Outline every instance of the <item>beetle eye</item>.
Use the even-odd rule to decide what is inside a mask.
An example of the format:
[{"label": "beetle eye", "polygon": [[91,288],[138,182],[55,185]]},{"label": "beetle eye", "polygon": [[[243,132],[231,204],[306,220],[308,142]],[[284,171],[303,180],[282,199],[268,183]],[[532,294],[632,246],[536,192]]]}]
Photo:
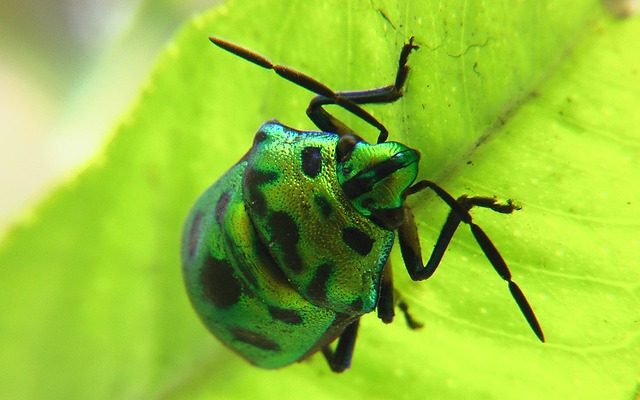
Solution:
[{"label": "beetle eye", "polygon": [[346,161],[351,155],[352,152],[357,143],[362,141],[361,137],[351,134],[347,134],[340,137],[336,150],[337,161],[342,162]]}]

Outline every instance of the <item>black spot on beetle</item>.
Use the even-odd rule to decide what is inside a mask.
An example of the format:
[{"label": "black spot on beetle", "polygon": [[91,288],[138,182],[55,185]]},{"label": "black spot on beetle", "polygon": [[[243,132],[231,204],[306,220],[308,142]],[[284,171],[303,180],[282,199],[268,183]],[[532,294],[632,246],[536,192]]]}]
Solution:
[{"label": "black spot on beetle", "polygon": [[307,288],[307,294],[314,304],[319,305],[323,305],[327,303],[327,295],[328,289],[327,285],[333,269],[333,265],[328,263],[323,263],[315,269],[316,273]]},{"label": "black spot on beetle", "polygon": [[281,243],[287,242],[296,244],[299,240],[299,234],[298,227],[295,221],[288,213],[281,211],[272,212],[269,218],[269,223],[274,239],[275,240]]},{"label": "black spot on beetle", "polygon": [[374,241],[370,236],[358,229],[354,227],[347,227],[343,229],[342,240],[353,250],[363,256],[367,255],[371,252]]},{"label": "black spot on beetle", "polygon": [[268,137],[268,133],[263,130],[258,130],[254,137],[254,146],[259,144],[265,141]]},{"label": "black spot on beetle", "polygon": [[257,332],[251,331],[247,329],[237,327],[235,328],[230,328],[230,331],[233,335],[235,340],[243,342],[264,350],[277,351],[281,350],[279,344],[275,342],[266,336],[262,334]]},{"label": "black spot on beetle", "polygon": [[362,311],[364,305],[363,301],[361,297],[359,297],[351,303],[350,308],[353,311],[351,312],[357,313]]},{"label": "black spot on beetle", "polygon": [[188,254],[189,262],[193,262],[195,256],[196,250],[200,240],[201,236],[201,224],[204,213],[199,209],[194,216],[189,234],[189,247]]},{"label": "black spot on beetle", "polygon": [[251,200],[249,206],[261,216],[265,216],[268,210],[268,205],[260,187],[263,185],[273,182],[278,179],[279,175],[275,172],[271,171],[263,171],[252,167],[248,167],[243,178],[243,188],[248,191],[249,197]]},{"label": "black spot on beetle", "polygon": [[301,153],[302,169],[304,174],[311,178],[314,178],[321,173],[322,169],[322,161],[321,148],[317,147],[305,147]]},{"label": "black spot on beetle", "polygon": [[328,199],[324,196],[320,194],[314,194],[313,200],[319,208],[322,215],[326,218],[328,218],[331,214],[333,212],[333,208],[331,204]]},{"label": "black spot on beetle", "polygon": [[216,204],[215,211],[216,220],[220,226],[223,224],[225,213],[231,199],[231,196],[227,190],[221,194]]},{"label": "black spot on beetle", "polygon": [[258,169],[254,167],[251,167],[246,170],[244,179],[246,183],[253,185],[260,186],[273,182],[278,179],[279,175],[273,171],[265,171]]},{"label": "black spot on beetle", "polygon": [[256,187],[249,187],[249,196],[251,200],[249,206],[253,210],[260,216],[265,216],[267,212],[267,206],[266,199],[260,188]]},{"label": "black spot on beetle", "polygon": [[300,237],[298,227],[293,218],[285,212],[280,211],[269,214],[269,224],[272,235],[272,240],[278,244],[283,255],[283,263],[294,272],[298,273],[303,270],[303,266],[302,261],[298,252],[297,245]]},{"label": "black spot on beetle", "polygon": [[270,315],[275,319],[279,320],[287,324],[292,325],[299,325],[303,323],[303,319],[299,312],[295,310],[281,308],[273,306],[269,306],[268,310]]},{"label": "black spot on beetle", "polygon": [[239,300],[242,294],[242,288],[241,283],[234,273],[233,268],[229,262],[225,260],[218,260],[209,255],[206,260],[200,274],[200,281],[203,291],[204,298],[218,307],[223,308],[227,308],[236,304]]}]

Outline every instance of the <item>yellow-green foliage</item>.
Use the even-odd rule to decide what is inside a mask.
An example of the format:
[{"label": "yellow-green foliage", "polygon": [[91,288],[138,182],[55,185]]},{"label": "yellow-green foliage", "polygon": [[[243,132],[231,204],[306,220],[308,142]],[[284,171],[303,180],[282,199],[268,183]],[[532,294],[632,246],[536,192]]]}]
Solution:
[{"label": "yellow-green foliage", "polygon": [[[596,0],[486,1],[254,1],[236,1],[192,20],[168,47],[136,105],[121,124],[111,143],[79,177],[54,191],[35,211],[35,218],[9,232],[0,248],[0,398],[67,399],[209,398],[524,399],[632,399],[637,391],[640,372],[640,55],[640,18],[614,19]],[[399,322],[386,327],[373,316],[363,319],[351,371],[339,376],[330,372],[321,356],[277,372],[255,369],[217,343],[199,323],[184,293],[179,262],[181,225],[195,198],[246,152],[260,123],[272,118],[300,129],[313,128],[303,113],[311,94],[209,44],[210,33],[241,43],[282,63],[301,69],[336,89],[359,89],[387,83],[393,76],[398,49],[411,34],[422,48],[412,57],[406,97],[394,105],[369,108],[390,130],[392,137],[422,152],[421,177],[435,180],[455,195],[465,193],[513,198],[524,209],[507,218],[481,209],[474,215],[500,249],[530,301],[544,329],[548,343],[540,344],[525,324],[504,283],[492,269],[466,229],[460,229],[437,274],[429,282],[411,283],[396,261],[395,281],[425,328],[412,332]],[[429,249],[447,212],[435,197],[425,192],[411,199],[425,249]],[[377,133],[347,118],[370,141]]]}]

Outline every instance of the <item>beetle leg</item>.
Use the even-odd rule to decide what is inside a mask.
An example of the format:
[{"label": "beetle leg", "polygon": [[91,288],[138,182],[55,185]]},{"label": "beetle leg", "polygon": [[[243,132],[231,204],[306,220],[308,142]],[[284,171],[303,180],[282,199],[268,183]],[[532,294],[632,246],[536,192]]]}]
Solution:
[{"label": "beetle leg", "polygon": [[399,66],[394,84],[380,88],[361,91],[355,91],[335,92],[324,84],[312,77],[289,67],[272,63],[269,59],[253,51],[219,38],[209,37],[210,41],[216,45],[246,60],[264,68],[273,70],[280,76],[318,95],[310,103],[307,113],[311,120],[323,131],[336,133],[341,136],[345,134],[352,134],[353,131],[322,108],[324,105],[331,104],[338,105],[376,128],[379,132],[378,143],[384,142],[388,136],[388,131],[384,125],[358,104],[370,103],[387,103],[394,102],[402,96],[401,89],[406,79],[409,69],[406,63],[411,51],[419,47],[413,44],[413,37],[403,46],[399,60]]},{"label": "beetle leg", "polygon": [[330,346],[328,345],[323,346],[321,350],[329,365],[333,372],[342,372],[350,367],[356,340],[359,323],[359,319],[347,326],[339,338],[335,352],[331,350]]},{"label": "beetle leg", "polygon": [[422,323],[415,320],[409,312],[409,307],[408,303],[403,300],[401,295],[399,291],[394,290],[395,300],[398,307],[404,315],[406,323],[410,329],[414,330],[419,329],[423,327]]},{"label": "beetle leg", "polygon": [[423,324],[415,320],[408,311],[409,305],[403,300],[399,291],[394,288],[393,283],[393,277],[391,264],[388,259],[383,270],[377,307],[378,317],[385,323],[391,323],[395,315],[395,309],[396,305],[403,313],[407,324],[413,330],[421,328]]},{"label": "beetle leg", "polygon": [[334,97],[327,97],[320,95],[314,97],[311,101],[306,111],[307,115],[312,122],[322,131],[336,133],[341,137],[347,134],[356,135],[352,129],[324,109],[323,106],[328,105],[338,105],[346,109],[350,112],[377,128],[384,137],[388,137],[388,131],[386,127],[375,118],[355,103],[345,97],[340,97],[336,92]]},{"label": "beetle leg", "polygon": [[545,341],[543,332],[532,308],[518,285],[512,279],[512,275],[506,263],[493,243],[482,229],[473,221],[469,211],[473,206],[487,208],[500,213],[509,213],[518,208],[510,202],[503,204],[496,203],[496,199],[484,197],[470,197],[462,196],[457,200],[434,182],[423,180],[412,186],[404,195],[407,196],[428,188],[435,192],[451,209],[446,221],[437,240],[429,260],[426,265],[423,264],[418,235],[414,218],[409,208],[405,204],[405,220],[398,230],[401,250],[408,272],[413,280],[423,280],[431,277],[439,265],[455,231],[461,222],[469,225],[473,235],[487,258],[497,272],[508,284],[511,294],[531,328],[541,341]]},{"label": "beetle leg", "polygon": [[[326,85],[308,75],[289,67],[272,63],[269,59],[261,55],[250,50],[219,38],[213,37],[209,37],[210,41],[216,45],[244,59],[264,68],[273,70],[282,77],[306,89],[319,95],[320,99],[327,99],[328,103],[340,106],[372,125],[380,131],[380,135],[388,135],[387,129],[378,120],[357,104],[344,96],[340,96]],[[322,130],[340,134],[347,133],[353,132],[343,124],[333,124],[337,120],[324,111],[324,116],[315,118],[310,115],[314,112],[307,110],[313,122]],[[322,103],[313,107],[321,107]],[[335,127],[337,129],[327,129]]]},{"label": "beetle leg", "polygon": [[333,104],[343,107],[352,113],[380,130],[377,143],[385,142],[388,136],[388,130],[372,116],[366,112],[362,114],[360,107],[352,108],[351,104],[393,103],[403,96],[402,90],[410,69],[406,64],[411,51],[416,50],[420,47],[414,44],[412,36],[409,41],[402,48],[398,63],[398,67],[394,84],[372,89],[359,91],[343,91],[335,92],[333,96],[327,96],[321,93],[312,99],[307,110],[307,115],[321,130],[336,133],[341,136],[345,134],[355,134],[352,130],[325,110],[323,106]]},{"label": "beetle leg", "polygon": [[394,292],[392,268],[389,260],[387,260],[383,269],[380,286],[377,308],[378,317],[385,323],[392,323],[395,314],[394,307]]}]

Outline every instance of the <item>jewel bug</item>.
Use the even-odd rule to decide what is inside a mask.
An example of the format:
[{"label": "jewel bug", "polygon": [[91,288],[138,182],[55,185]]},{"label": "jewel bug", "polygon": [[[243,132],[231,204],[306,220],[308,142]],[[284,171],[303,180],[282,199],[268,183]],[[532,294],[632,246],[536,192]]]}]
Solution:
[{"label": "jewel bug", "polygon": [[[394,83],[383,87],[360,91],[334,91],[319,81],[294,69],[273,63],[263,56],[220,38],[209,37],[213,44],[315,93],[306,114],[321,131],[298,131],[274,120],[265,123],[257,130],[250,150],[198,199],[185,223],[182,242],[182,272],[190,301],[206,327],[227,346],[256,366],[267,368],[279,368],[304,359],[320,350],[333,371],[342,372],[350,366],[361,316],[376,310],[379,318],[388,324],[393,319],[395,306],[403,311],[410,327],[420,327],[408,314],[406,304],[395,297],[389,255],[397,232],[402,258],[412,281],[427,280],[436,270],[458,226],[463,223],[469,226],[479,246],[502,279],[507,282],[511,294],[534,333],[544,342],[543,332],[531,307],[499,252],[483,230],[473,220],[469,211],[476,206],[507,214],[517,209],[509,200],[505,205],[489,197],[454,197],[434,182],[426,180],[416,182],[420,152],[397,142],[389,141],[386,127],[361,106],[372,103],[392,103],[401,98],[409,70],[408,57],[419,48],[412,38],[402,47]],[[450,211],[427,263],[423,263],[420,242],[413,215],[405,200],[410,196],[426,189],[431,190],[449,207]],[[325,109],[326,105],[337,105],[379,130],[377,144],[370,144]]]}]

